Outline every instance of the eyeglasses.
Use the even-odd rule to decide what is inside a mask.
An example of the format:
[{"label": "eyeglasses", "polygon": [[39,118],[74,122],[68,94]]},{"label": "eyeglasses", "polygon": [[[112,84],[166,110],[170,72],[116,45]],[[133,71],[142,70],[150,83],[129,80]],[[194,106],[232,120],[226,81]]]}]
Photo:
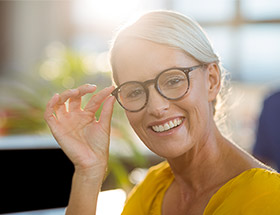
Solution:
[{"label": "eyeglasses", "polygon": [[184,68],[170,68],[159,73],[155,79],[148,80],[144,82],[132,81],[126,82],[122,84],[113,91],[111,95],[115,96],[119,104],[126,110],[132,112],[137,112],[143,109],[147,105],[149,97],[149,93],[148,86],[153,84],[158,93],[163,97],[169,100],[176,100],[182,98],[188,91],[190,85],[189,80],[189,73],[194,70],[205,65],[201,64],[192,67]]}]

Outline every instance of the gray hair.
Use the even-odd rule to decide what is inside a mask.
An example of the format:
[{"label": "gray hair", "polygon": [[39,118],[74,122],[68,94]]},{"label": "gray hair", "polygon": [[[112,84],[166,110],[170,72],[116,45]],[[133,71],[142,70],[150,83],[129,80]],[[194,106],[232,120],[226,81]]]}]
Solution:
[{"label": "gray hair", "polygon": [[[213,50],[212,45],[208,39],[206,34],[199,24],[190,18],[183,15],[179,13],[172,11],[167,11],[161,10],[159,11],[155,11],[149,12],[140,17],[137,21],[133,23],[123,27],[117,34],[113,41],[110,52],[110,61],[113,70],[114,68],[114,56],[117,50],[118,45],[123,41],[129,38],[135,38],[142,39],[161,44],[180,49],[187,53],[199,62],[204,63],[219,62],[219,58]],[[117,83],[117,76],[113,73],[115,82]]]}]

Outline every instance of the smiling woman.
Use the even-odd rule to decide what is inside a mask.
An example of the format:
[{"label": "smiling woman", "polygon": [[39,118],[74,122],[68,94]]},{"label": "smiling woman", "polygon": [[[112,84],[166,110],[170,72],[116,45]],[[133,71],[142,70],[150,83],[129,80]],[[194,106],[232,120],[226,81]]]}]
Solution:
[{"label": "smiling woman", "polygon": [[[223,69],[205,33],[195,21],[181,14],[171,11],[153,11],[143,15],[135,22],[121,29],[114,39],[111,50],[111,63],[116,89],[112,86],[104,89],[94,95],[85,107],[81,110],[81,97],[96,90],[95,85],[85,85],[73,90],[68,90],[59,95],[55,95],[49,102],[46,109],[45,118],[54,136],[75,167],[70,200],[66,214],[95,214],[98,195],[107,168],[110,138],[110,125],[115,98],[124,109],[131,127],[146,146],[157,155],[167,160],[151,168],[143,182],[136,186],[128,197],[122,214],[157,215],[181,214],[228,215],[244,214],[249,215],[258,213],[275,215],[280,213],[280,175],[238,147],[221,134],[214,119],[216,99],[221,90]],[[95,113],[104,101],[100,118],[96,122]],[[67,110],[65,103],[69,101]]]}]

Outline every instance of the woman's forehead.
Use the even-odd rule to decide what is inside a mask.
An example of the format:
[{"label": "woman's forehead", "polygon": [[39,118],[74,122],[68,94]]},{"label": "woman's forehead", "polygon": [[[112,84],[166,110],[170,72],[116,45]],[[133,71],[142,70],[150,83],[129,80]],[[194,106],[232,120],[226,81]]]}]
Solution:
[{"label": "woman's forehead", "polygon": [[184,52],[178,49],[171,47],[144,40],[129,40],[124,46],[119,48],[116,54],[115,64],[114,67],[117,74],[119,84],[129,81],[144,81],[150,79],[155,78],[157,74],[164,70],[175,67],[186,67],[194,65],[196,61],[190,57]]}]

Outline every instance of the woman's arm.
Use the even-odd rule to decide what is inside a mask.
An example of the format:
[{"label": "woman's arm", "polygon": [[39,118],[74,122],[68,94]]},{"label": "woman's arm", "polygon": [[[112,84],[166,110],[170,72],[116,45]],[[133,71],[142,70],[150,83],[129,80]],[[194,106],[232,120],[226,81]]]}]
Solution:
[{"label": "woman's arm", "polygon": [[[81,174],[77,172],[75,172],[73,177],[71,193],[69,202],[68,206],[66,210],[66,215],[75,215],[79,214],[84,215],[88,214],[93,215],[96,213],[96,208],[98,195],[101,188],[103,178],[99,175],[94,176],[94,175]],[[96,170],[94,171],[100,171],[98,170],[94,169]]]},{"label": "woman's arm", "polygon": [[[93,96],[87,104],[84,109],[81,109],[81,100],[84,95],[95,91],[97,86],[91,85],[83,85],[76,89],[64,91],[61,95],[57,94],[48,102],[45,114],[45,119],[52,133],[64,152],[72,162],[75,168],[72,185],[71,193],[69,203],[66,214],[84,215],[88,214],[92,215],[96,213],[96,207],[97,199],[107,168],[109,154],[110,130],[111,120],[115,99],[109,95],[113,91],[114,87],[109,87],[102,90]],[[104,103],[99,120],[96,120],[95,114],[103,102]]]}]

